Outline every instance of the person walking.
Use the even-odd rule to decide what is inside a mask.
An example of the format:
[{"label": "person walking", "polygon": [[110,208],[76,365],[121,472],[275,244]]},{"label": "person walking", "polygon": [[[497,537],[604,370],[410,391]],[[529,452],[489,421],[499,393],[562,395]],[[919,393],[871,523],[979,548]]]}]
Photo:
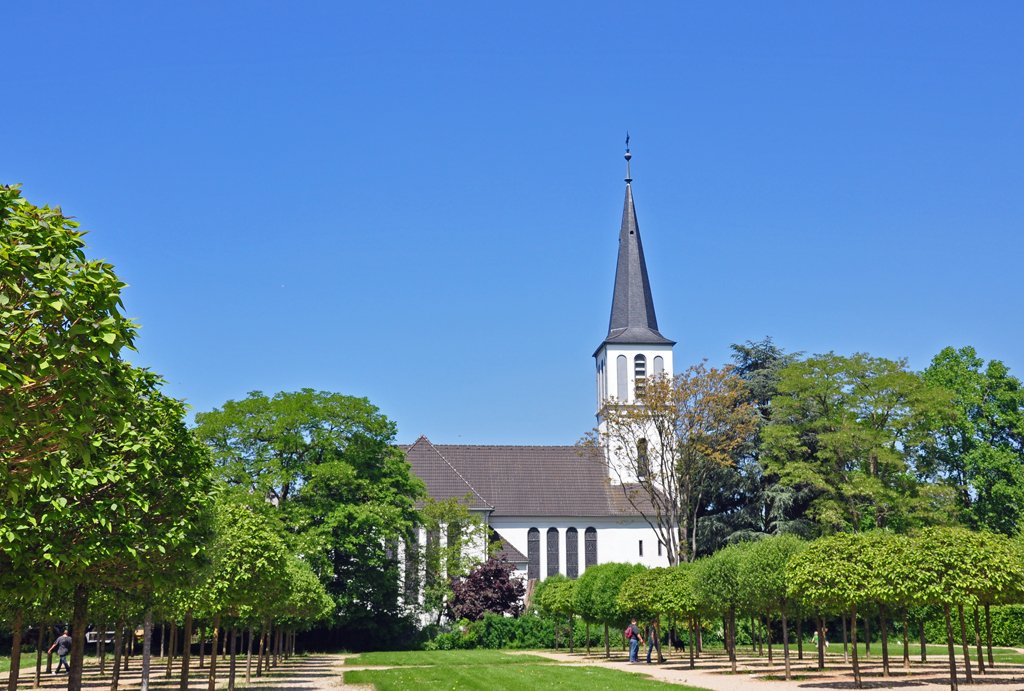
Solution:
[{"label": "person walking", "polygon": [[[658,638],[658,633],[655,619],[651,619],[647,624],[646,628],[647,640],[646,663],[651,665],[652,661],[651,658],[652,650],[655,649]],[[660,663],[664,661],[661,655],[660,646],[658,646],[658,662]]]},{"label": "person walking", "polygon": [[643,643],[643,637],[637,623],[637,621],[634,617],[626,631],[630,646],[629,655],[629,660],[630,664],[639,664],[638,655],[639,648]]},{"label": "person walking", "polygon": [[70,652],[72,645],[72,640],[67,629],[65,629],[62,635],[58,637],[48,651],[48,654],[52,653],[56,647],[59,660],[56,670],[52,674],[59,674],[62,666],[63,666],[67,673],[71,673],[67,658]]}]

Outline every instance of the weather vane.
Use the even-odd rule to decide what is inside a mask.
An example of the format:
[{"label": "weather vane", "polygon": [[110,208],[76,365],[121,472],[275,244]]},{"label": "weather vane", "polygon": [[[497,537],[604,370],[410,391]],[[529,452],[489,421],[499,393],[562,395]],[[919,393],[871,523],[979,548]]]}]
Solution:
[{"label": "weather vane", "polygon": [[629,132],[627,130],[625,142],[626,150],[628,152],[629,152],[629,148],[630,138]]}]

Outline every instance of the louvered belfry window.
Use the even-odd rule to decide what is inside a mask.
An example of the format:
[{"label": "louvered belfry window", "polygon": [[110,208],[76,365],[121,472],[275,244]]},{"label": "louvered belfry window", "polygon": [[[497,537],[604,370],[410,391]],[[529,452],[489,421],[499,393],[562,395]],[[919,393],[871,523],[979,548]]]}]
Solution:
[{"label": "louvered belfry window", "polygon": [[559,573],[559,534],[556,528],[552,527],[547,530],[547,576],[551,576]]},{"label": "louvered belfry window", "polygon": [[540,542],[539,531],[536,527],[528,530],[528,580],[538,580],[540,577],[540,563],[539,556]]},{"label": "louvered belfry window", "polygon": [[578,532],[576,528],[571,527],[566,530],[566,576],[571,579],[577,578],[579,574],[578,543]]},{"label": "louvered belfry window", "polygon": [[595,528],[590,527],[585,530],[585,567],[596,565],[597,561],[597,532]]}]

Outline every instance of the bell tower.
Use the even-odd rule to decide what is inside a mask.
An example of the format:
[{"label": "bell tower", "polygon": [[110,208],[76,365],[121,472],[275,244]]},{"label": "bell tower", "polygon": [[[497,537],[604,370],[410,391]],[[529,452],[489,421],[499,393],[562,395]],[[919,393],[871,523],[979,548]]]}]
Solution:
[{"label": "bell tower", "polygon": [[[629,405],[635,403],[637,386],[650,376],[661,375],[673,376],[672,349],[675,342],[664,337],[658,330],[652,294],[636,215],[631,186],[629,138],[627,135],[625,158],[626,162],[625,199],[619,234],[619,246],[608,334],[594,353],[597,384],[597,418],[599,431],[604,432],[603,412],[608,405]],[[609,458],[610,465],[615,459]]]}]

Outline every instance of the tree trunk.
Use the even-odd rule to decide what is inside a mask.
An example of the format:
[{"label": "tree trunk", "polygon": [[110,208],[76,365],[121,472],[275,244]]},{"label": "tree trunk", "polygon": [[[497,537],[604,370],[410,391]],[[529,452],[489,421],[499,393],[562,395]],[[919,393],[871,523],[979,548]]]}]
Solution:
[{"label": "tree trunk", "polygon": [[193,622],[193,614],[191,608],[185,612],[182,651],[182,660],[181,665],[179,691],[188,691],[191,649],[191,645]]},{"label": "tree trunk", "polygon": [[783,648],[784,657],[785,679],[789,680],[791,676],[789,645],[788,624],[785,610],[781,612],[782,624]]},{"label": "tree trunk", "polygon": [[656,621],[653,628],[654,632],[654,645],[657,656],[657,660],[659,664],[665,663],[667,661],[662,652],[660,641],[660,623]]},{"label": "tree trunk", "polygon": [[949,604],[944,604],[944,611],[947,636],[947,643],[950,673],[950,685],[951,691],[958,691],[958,687],[956,671],[955,650],[952,626],[951,621]]},{"label": "tree trunk", "polygon": [[702,655],[703,651],[703,639],[702,624],[699,617],[696,620],[696,646],[695,653],[698,658]]},{"label": "tree trunk", "polygon": [[205,635],[206,631],[205,622],[199,626],[198,635],[198,649],[199,655],[198,668],[203,670],[205,659],[205,643],[206,637]]},{"label": "tree trunk", "polygon": [[16,691],[20,672],[21,645],[23,624],[24,617],[23,610],[19,607],[14,613],[12,628],[12,635],[9,676],[7,686],[8,691]]},{"label": "tree trunk", "polygon": [[858,654],[856,620],[856,606],[852,606],[850,614],[850,631],[852,647],[852,666],[855,683],[856,688],[862,688],[861,676],[858,659]]},{"label": "tree trunk", "polygon": [[53,653],[50,649],[54,640],[54,633],[52,627],[48,626],[47,628],[48,632],[46,637],[47,657],[46,668],[45,672],[47,675],[52,674],[52,663]]},{"label": "tree trunk", "polygon": [[969,685],[973,683],[971,664],[969,653],[969,643],[967,638],[964,612],[962,603],[957,605],[961,636],[961,642],[965,664],[965,682]]},{"label": "tree trunk", "polygon": [[81,691],[84,659],[85,639],[85,631],[87,624],[88,591],[84,584],[77,584],[74,591],[72,623],[72,637],[71,660],[68,683],[68,691]]},{"label": "tree trunk", "polygon": [[102,627],[97,640],[97,653],[99,660],[99,672],[101,677],[105,675],[106,640],[106,632],[109,628],[109,624],[105,622],[100,626]]},{"label": "tree trunk", "polygon": [[590,626],[590,622],[586,620],[585,624],[586,646],[586,654],[589,656],[591,653],[591,643]]},{"label": "tree trunk", "polygon": [[985,610],[986,628],[986,638],[988,662],[990,669],[994,667],[992,640],[992,631],[990,611],[990,606],[988,602],[984,606]]},{"label": "tree trunk", "polygon": [[114,647],[114,655],[112,665],[110,691],[117,691],[121,668],[120,664],[124,646],[123,631],[125,624],[124,616],[120,615],[117,621],[113,639]]},{"label": "tree trunk", "polygon": [[260,633],[258,648],[256,675],[258,678],[262,676],[263,670],[263,663],[266,643],[267,635],[266,626],[265,623]]},{"label": "tree trunk", "polygon": [[977,605],[975,603],[973,613],[976,650],[977,654],[978,668],[979,673],[985,675],[986,671],[982,646],[979,610]]},{"label": "tree trunk", "polygon": [[159,657],[163,660],[165,653],[166,624],[167,623],[162,622],[160,626],[160,640]]},{"label": "tree trunk", "polygon": [[[569,634],[569,650],[570,654],[574,654],[574,620],[571,614],[568,618]],[[289,634],[288,640],[291,641],[291,634]],[[286,659],[288,658],[287,651],[286,653]]]},{"label": "tree trunk", "polygon": [[751,649],[752,653],[756,653],[759,657],[763,656],[763,646],[761,638],[761,632],[759,628],[755,628],[755,619],[752,614],[750,617],[751,643]]},{"label": "tree trunk", "polygon": [[127,630],[125,634],[125,639],[123,653],[123,671],[127,672],[129,668],[129,664],[130,658],[133,652],[134,644],[134,630]]},{"label": "tree trunk", "polygon": [[765,615],[765,624],[764,628],[767,641],[768,659],[769,665],[773,665],[773,653],[770,615]]},{"label": "tree trunk", "polygon": [[212,636],[208,680],[208,691],[215,691],[216,685],[217,659],[217,648],[220,631],[220,614],[214,616]]},{"label": "tree trunk", "polygon": [[882,658],[883,678],[889,678],[889,672],[888,639],[888,628],[884,608],[880,608],[880,615],[879,613],[880,622],[882,653]]},{"label": "tree trunk", "polygon": [[172,668],[177,640],[177,629],[176,620],[172,620],[170,625],[167,649],[167,653],[165,677],[169,679],[172,677]]},{"label": "tree trunk", "polygon": [[694,660],[696,643],[695,628],[695,618],[690,616],[688,625],[689,641],[689,666],[692,670],[695,666],[695,658]]},{"label": "tree trunk", "polygon": [[796,625],[796,633],[798,652],[798,660],[803,660],[803,636],[802,638],[803,621],[802,617],[798,617]]},{"label": "tree trunk", "polygon": [[610,649],[609,630],[609,626],[606,622],[604,625],[604,632],[605,654],[605,658],[610,658]]},{"label": "tree trunk", "polygon": [[844,664],[849,664],[849,640],[847,624],[847,618],[845,614],[840,616],[843,636],[843,646]]},{"label": "tree trunk", "polygon": [[863,616],[864,625],[865,647],[865,657],[869,658],[871,654],[870,648],[871,644],[871,639],[870,616]]},{"label": "tree trunk", "polygon": [[903,664],[905,672],[909,673],[910,667],[909,640],[909,624],[907,611],[904,608],[903,615]]},{"label": "tree trunk", "polygon": [[41,684],[42,653],[44,645],[44,624],[38,624],[36,648],[36,661],[34,687],[38,688]]},{"label": "tree trunk", "polygon": [[927,648],[925,630],[925,623],[923,618],[919,625],[920,637],[920,660],[923,664],[927,662]]},{"label": "tree trunk", "polygon": [[825,668],[824,645],[824,621],[822,616],[818,615],[816,618],[817,634],[817,647],[818,667],[819,671]]},{"label": "tree trunk", "polygon": [[142,656],[141,679],[141,691],[148,691],[150,674],[153,620],[152,608],[147,608],[144,615],[143,630],[143,645]]},{"label": "tree trunk", "polygon": [[736,637],[736,623],[735,608],[731,606],[729,612],[730,636],[730,654],[731,670],[734,674],[737,670]]},{"label": "tree trunk", "polygon": [[251,668],[253,645],[253,638],[254,632],[253,627],[250,626],[248,633],[247,651],[246,660],[246,685],[250,685],[251,675]]},{"label": "tree trunk", "polygon": [[236,647],[237,629],[232,627],[226,641],[229,646],[229,654],[230,656],[228,682],[228,691],[235,691],[236,671]]}]

